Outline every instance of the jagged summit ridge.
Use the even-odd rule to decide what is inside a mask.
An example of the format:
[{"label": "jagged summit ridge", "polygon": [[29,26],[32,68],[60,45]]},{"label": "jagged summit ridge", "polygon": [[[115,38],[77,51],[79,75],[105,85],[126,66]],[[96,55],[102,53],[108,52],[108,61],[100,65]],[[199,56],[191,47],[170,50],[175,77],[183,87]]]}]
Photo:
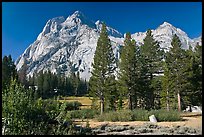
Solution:
[{"label": "jagged summit ridge", "polygon": [[83,24],[88,26],[94,29],[96,28],[95,23],[89,19],[80,11],[76,11],[70,16],[68,16],[64,24],[77,25],[82,25]]},{"label": "jagged summit ridge", "polygon": [[[26,61],[28,68],[28,76],[38,72],[41,70],[51,70],[51,72],[61,74],[68,75],[72,72],[79,72],[81,78],[84,79],[89,80],[91,73],[92,68],[91,64],[93,60],[98,38],[101,30],[102,25],[102,21],[99,20],[95,22],[88,19],[81,11],[76,11],[65,19],[64,17],[58,17],[48,20],[44,27],[42,31],[37,38],[24,52],[15,62],[17,70],[20,70],[24,62]],[[201,43],[201,38],[191,39],[188,37],[186,33],[167,22],[164,23],[154,30],[151,31],[155,39],[160,42],[160,46],[168,51],[170,47],[171,39],[174,34],[178,35],[182,42],[183,48],[188,48],[189,45],[195,45],[196,41]],[[123,43],[124,39],[123,35],[117,30],[107,25],[107,30],[111,41],[114,53],[116,58],[119,58],[119,48]],[[146,32],[140,32],[132,34],[132,38],[135,39],[138,45],[141,45],[146,35]]]},{"label": "jagged summit ridge", "polygon": [[168,26],[173,27],[173,25],[165,21],[159,26],[163,27]]},{"label": "jagged summit ridge", "polygon": [[[180,39],[182,43],[182,47],[185,49],[189,48],[189,44],[190,45],[193,47],[195,46],[195,42],[192,38],[191,40],[186,33],[180,29],[175,27],[171,24],[167,22],[165,22],[162,24],[154,30],[152,30],[152,32],[154,39],[160,43],[161,48],[162,48],[166,51],[168,51],[170,49],[171,45],[171,41],[174,35],[176,34]],[[132,34],[132,38],[136,40],[136,41],[139,45],[143,44],[143,40],[146,36],[146,32],[140,32]]]}]

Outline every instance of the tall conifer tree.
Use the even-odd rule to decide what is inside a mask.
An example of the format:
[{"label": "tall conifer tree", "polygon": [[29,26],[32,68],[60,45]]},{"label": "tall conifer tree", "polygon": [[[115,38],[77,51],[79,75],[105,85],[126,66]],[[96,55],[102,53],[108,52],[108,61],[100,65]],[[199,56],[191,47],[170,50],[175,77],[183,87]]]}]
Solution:
[{"label": "tall conifer tree", "polygon": [[108,34],[106,28],[106,26],[103,22],[102,28],[99,39],[98,38],[97,45],[94,57],[94,62],[92,63],[93,69],[91,73],[92,75],[89,81],[89,92],[93,97],[97,97],[101,100],[100,101],[101,114],[103,114],[105,107],[105,98],[110,92],[112,88],[115,84],[114,83],[115,78],[112,77],[114,77],[114,73],[116,66],[115,58],[113,52],[110,40],[108,37]]},{"label": "tall conifer tree", "polygon": [[3,89],[7,86],[11,85],[10,84],[10,81],[13,79],[18,79],[18,77],[16,67],[13,60],[12,59],[11,55],[7,56],[4,56],[2,62],[2,85]]},{"label": "tall conifer tree", "polygon": [[178,111],[181,111],[181,95],[184,88],[184,84],[186,81],[186,75],[187,69],[188,67],[186,66],[188,61],[186,59],[186,52],[185,50],[181,48],[181,42],[178,36],[175,34],[173,37],[171,44],[172,46],[170,50],[167,54],[166,60],[167,66],[170,72],[170,78],[173,85],[172,89],[175,94],[177,95],[178,107]]},{"label": "tall conifer tree", "polygon": [[127,95],[128,99],[128,107],[131,111],[134,107],[135,109],[137,105],[138,87],[140,86],[136,84],[138,84],[139,74],[138,65],[137,67],[138,63],[139,65],[137,56],[138,48],[136,48],[136,46],[135,41],[131,39],[131,35],[130,33],[126,33],[126,36],[124,42],[124,46],[122,49],[121,55],[121,59],[119,63],[119,81],[120,85],[119,90]]},{"label": "tall conifer tree", "polygon": [[161,90],[161,87],[158,87],[158,85],[162,85],[157,83],[161,81],[158,78],[158,76],[162,73],[162,60],[164,57],[164,52],[160,47],[158,42],[154,40],[151,30],[147,30],[146,36],[144,40],[144,44],[141,47],[142,65],[142,77],[146,84],[145,85],[145,89],[144,91],[146,106],[147,109],[154,108],[157,106],[159,101],[157,97],[160,93],[157,92]]}]

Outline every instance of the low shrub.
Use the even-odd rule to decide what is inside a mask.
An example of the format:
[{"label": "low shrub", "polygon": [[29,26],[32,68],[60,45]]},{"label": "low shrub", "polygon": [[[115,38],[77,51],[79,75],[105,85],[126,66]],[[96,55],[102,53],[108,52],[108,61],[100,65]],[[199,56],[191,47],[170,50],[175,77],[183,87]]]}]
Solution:
[{"label": "low shrub", "polygon": [[[117,116],[116,115],[112,117],[111,114],[113,114],[117,112],[112,112],[110,115],[110,111],[109,113],[104,113],[103,115],[99,115],[95,116],[95,120],[96,118],[99,122],[106,121],[110,121],[115,122],[113,121],[118,121],[117,118]],[[113,120],[113,118],[114,118],[114,119]]]},{"label": "low shrub", "polygon": [[179,112],[175,110],[165,111],[167,110],[151,110],[149,113],[149,115],[155,115],[155,116],[158,122],[159,121],[178,121],[182,120],[182,119]]},{"label": "low shrub", "polygon": [[171,110],[172,111],[160,110],[153,110],[149,111],[147,110],[143,110],[137,109],[139,110],[132,110],[134,111],[127,110],[111,111],[107,113],[102,114],[104,115],[98,115],[94,117],[99,121],[113,121],[111,122],[118,121],[149,121],[149,116],[154,115],[156,116],[157,121],[178,121],[182,120],[182,119],[179,112]]},{"label": "low shrub", "polygon": [[133,115],[133,120],[136,121],[148,121],[149,119],[149,114],[148,110],[136,109],[138,110],[134,110],[132,111]]},{"label": "low shrub", "polygon": [[74,110],[70,111],[71,115],[71,118],[82,118],[83,119],[88,118],[92,119],[90,118],[94,118],[94,116],[99,114],[99,111],[92,109],[83,109],[81,110]]},{"label": "low shrub", "polygon": [[74,110],[79,110],[81,105],[82,105],[80,102],[76,101],[72,102],[64,102],[66,106],[66,108],[65,109],[69,111]]},{"label": "low shrub", "polygon": [[97,115],[95,118],[99,121],[113,121],[111,122],[120,121],[131,121],[133,120],[133,116],[131,111],[129,110],[121,110],[117,111],[111,111],[107,113],[105,113],[102,115]]},{"label": "low shrub", "polygon": [[133,121],[134,119],[133,120],[133,115],[132,111],[128,110],[121,110],[117,112],[118,121],[123,121],[121,122],[128,121]]}]

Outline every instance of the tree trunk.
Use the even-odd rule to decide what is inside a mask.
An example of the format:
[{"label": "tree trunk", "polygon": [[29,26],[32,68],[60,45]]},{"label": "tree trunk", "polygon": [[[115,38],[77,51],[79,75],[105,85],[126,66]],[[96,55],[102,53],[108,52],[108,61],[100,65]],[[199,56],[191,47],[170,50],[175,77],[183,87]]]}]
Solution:
[{"label": "tree trunk", "polygon": [[180,97],[180,93],[179,92],[177,93],[178,99],[178,110],[180,113],[181,109],[181,104]]},{"label": "tree trunk", "polygon": [[137,97],[134,93],[133,105],[133,109],[136,109],[137,107]]},{"label": "tree trunk", "polygon": [[103,114],[104,110],[104,98],[101,98],[100,104],[101,106],[101,116]]},{"label": "tree trunk", "polygon": [[[150,95],[151,93],[150,98],[150,105],[149,103],[150,108],[154,108],[155,110],[155,101],[154,103],[155,97],[153,88],[150,88],[151,92]],[[150,83],[153,79],[153,73],[150,73]],[[150,68],[152,68],[151,66]]]},{"label": "tree trunk", "polygon": [[189,106],[189,108],[190,106],[189,111],[192,112],[192,108],[190,104]]},{"label": "tree trunk", "polygon": [[167,97],[167,103],[166,101],[167,105],[166,103],[167,107],[167,111],[171,110],[170,109],[169,106],[169,93],[167,88],[167,95],[166,99]]},{"label": "tree trunk", "polygon": [[177,92],[178,102],[178,111],[180,112],[181,111],[181,107],[180,94],[180,89],[179,91],[180,87],[180,86],[178,82],[178,72],[176,73],[177,75],[177,87],[178,85],[177,89],[178,88]]},{"label": "tree trunk", "polygon": [[101,116],[103,114],[105,106],[104,108],[104,99],[103,92],[101,92],[100,95],[100,100],[101,112]]},{"label": "tree trunk", "polygon": [[132,100],[131,93],[129,91],[128,98],[128,107],[131,111],[132,109]]}]

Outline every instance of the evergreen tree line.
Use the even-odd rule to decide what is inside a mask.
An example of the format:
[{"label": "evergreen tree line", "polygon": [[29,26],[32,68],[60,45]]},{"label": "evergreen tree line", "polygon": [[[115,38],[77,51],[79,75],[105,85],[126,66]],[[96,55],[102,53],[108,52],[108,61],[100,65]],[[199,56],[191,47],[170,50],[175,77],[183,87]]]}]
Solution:
[{"label": "evergreen tree line", "polygon": [[47,71],[43,72],[43,70],[38,73],[34,73],[32,77],[30,75],[27,79],[27,67],[26,62],[24,63],[22,68],[17,73],[16,67],[13,60],[12,59],[10,54],[9,56],[5,56],[3,57],[2,66],[2,81],[3,89],[5,89],[10,86],[10,81],[16,79],[18,83],[21,83],[24,87],[26,89],[33,89],[36,98],[52,98],[52,97],[60,95],[65,96],[73,96],[71,95],[78,96],[82,96],[86,94],[87,94],[87,83],[86,81],[79,78],[79,73],[75,74],[74,72],[69,76],[66,77],[64,76],[51,73],[51,71]]},{"label": "evergreen tree line", "polygon": [[12,78],[14,78],[18,79],[18,75],[17,72],[16,67],[13,60],[12,59],[11,55],[7,56],[4,56],[2,60],[2,89],[5,89],[8,85],[9,87]]},{"label": "evergreen tree line", "polygon": [[[164,108],[168,110],[173,109],[177,109],[180,111],[188,105],[202,105],[202,46],[197,44],[193,51],[191,46],[186,50],[181,48],[181,42],[176,34],[173,36],[169,52],[165,53],[163,49],[160,47],[158,42],[154,40],[151,30],[148,30],[142,45],[138,46],[132,38],[130,33],[126,33],[124,44],[120,53],[120,58],[117,62],[113,55],[113,51],[107,32],[105,24],[103,24],[100,36],[98,40],[94,58],[92,75],[89,82],[89,94],[94,97],[93,101],[99,98],[100,102],[101,115],[106,110],[112,110],[121,109],[125,100],[128,100],[128,109],[132,110],[138,108],[150,110],[151,109],[159,109]],[[117,74],[115,78],[115,74]]]},{"label": "evergreen tree line", "polygon": [[77,96],[81,96],[86,94],[87,92],[87,82],[79,78],[79,73],[77,73],[77,76],[75,73],[71,73],[71,75],[66,77],[61,75],[54,74],[49,71],[43,72],[43,70],[36,74],[32,77],[29,77],[29,85],[32,87],[37,86],[37,90],[35,87],[38,97],[47,98],[51,98],[51,97],[60,95],[65,96],[73,96],[71,95]]}]

